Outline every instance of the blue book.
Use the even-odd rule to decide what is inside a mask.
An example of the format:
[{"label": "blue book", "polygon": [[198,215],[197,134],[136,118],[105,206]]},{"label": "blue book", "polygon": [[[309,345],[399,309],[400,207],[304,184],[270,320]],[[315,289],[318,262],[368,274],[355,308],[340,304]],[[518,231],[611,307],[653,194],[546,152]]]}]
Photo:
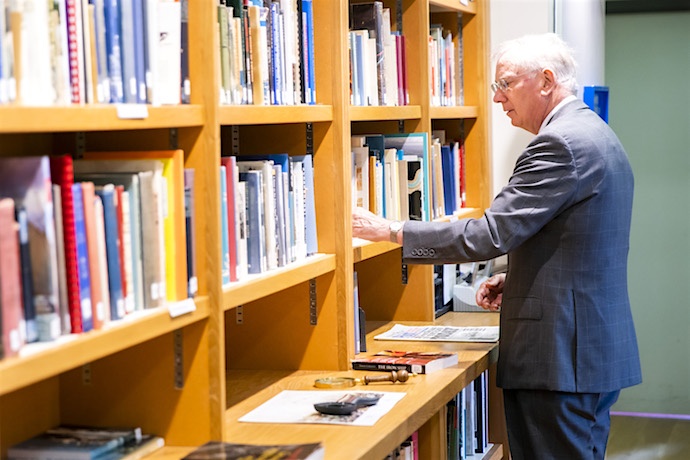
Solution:
[{"label": "blue book", "polygon": [[260,171],[248,171],[239,173],[240,182],[245,182],[247,191],[246,196],[247,243],[247,248],[248,274],[254,274],[262,273],[265,269],[266,249],[265,243],[264,218],[263,214],[264,210],[262,184],[262,176]]},{"label": "blue book", "polygon": [[93,320],[91,300],[90,274],[89,259],[84,213],[82,188],[80,182],[72,184],[72,194],[74,213],[74,222],[76,242],[77,258],[77,266],[80,306],[82,321],[82,331],[86,332],[93,329]]},{"label": "blue book", "polygon": [[110,83],[110,103],[120,103],[124,102],[124,91],[122,61],[121,30],[120,11],[118,0],[105,0],[104,5],[105,33],[105,37],[108,75]]},{"label": "blue book", "polygon": [[270,3],[270,23],[271,29],[270,34],[272,38],[271,55],[271,61],[272,71],[271,73],[272,81],[270,86],[271,90],[271,104],[275,105],[279,105],[283,104],[282,92],[284,88],[284,83],[282,79],[283,66],[282,57],[283,51],[281,45],[282,43],[280,25],[281,18],[280,17],[279,6],[277,2]]},{"label": "blue book", "polygon": [[443,180],[444,206],[446,215],[451,215],[455,212],[457,205],[455,186],[455,175],[457,170],[454,159],[452,155],[452,151],[449,145],[443,145],[441,148],[441,153]]},{"label": "blue book", "polygon": [[307,62],[305,64],[308,70],[307,87],[307,99],[306,103],[311,105],[316,104],[315,81],[314,47],[313,14],[313,9],[312,0],[302,0],[302,7],[304,14],[304,16],[306,35]]},{"label": "blue book", "polygon": [[229,243],[228,212],[227,181],[226,170],[225,166],[220,166],[220,198],[221,234],[222,251],[221,256],[221,277],[223,285],[230,283],[230,262]]},{"label": "blue book", "polygon": [[117,214],[117,198],[114,185],[109,184],[104,186],[100,186],[96,188],[95,192],[101,199],[103,203],[104,222],[106,246],[106,253],[108,272],[108,283],[110,296],[111,320],[115,320],[123,318],[125,314],[125,300],[123,294],[121,271],[121,263],[119,251],[118,217]]},{"label": "blue book", "polygon": [[122,72],[124,87],[124,102],[129,103],[133,103],[137,102],[137,86],[135,68],[134,20],[133,15],[134,0],[119,0],[120,8],[120,21],[121,31],[120,35],[121,45],[121,58]]},{"label": "blue book", "polygon": [[[136,83],[136,103],[147,104],[146,70],[145,49],[146,45],[145,32],[144,0],[133,0],[132,8],[134,47],[134,72]],[[183,4],[186,6],[186,2]]]}]

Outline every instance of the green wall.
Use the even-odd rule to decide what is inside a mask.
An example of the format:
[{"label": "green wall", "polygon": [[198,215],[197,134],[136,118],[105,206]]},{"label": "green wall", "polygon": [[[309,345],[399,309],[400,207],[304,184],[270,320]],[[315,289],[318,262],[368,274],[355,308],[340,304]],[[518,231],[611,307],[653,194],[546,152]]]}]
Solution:
[{"label": "green wall", "polygon": [[609,123],[619,136],[629,155],[635,175],[635,194],[629,265],[630,295],[638,334],[643,370],[644,384],[624,390],[614,410],[690,414],[690,12],[673,13],[619,14],[606,16],[606,48],[605,67],[606,83],[609,87]]}]

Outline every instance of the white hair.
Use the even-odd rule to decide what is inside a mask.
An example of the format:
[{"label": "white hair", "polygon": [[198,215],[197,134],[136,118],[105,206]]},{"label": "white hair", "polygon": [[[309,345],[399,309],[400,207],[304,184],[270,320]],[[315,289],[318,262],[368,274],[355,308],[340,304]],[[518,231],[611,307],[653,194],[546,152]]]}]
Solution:
[{"label": "white hair", "polygon": [[548,68],[553,72],[556,82],[572,94],[577,94],[578,86],[576,78],[577,64],[574,58],[574,52],[559,36],[553,33],[526,35],[522,37],[506,41],[500,44],[494,54],[494,62],[511,63],[523,71],[541,71]]}]

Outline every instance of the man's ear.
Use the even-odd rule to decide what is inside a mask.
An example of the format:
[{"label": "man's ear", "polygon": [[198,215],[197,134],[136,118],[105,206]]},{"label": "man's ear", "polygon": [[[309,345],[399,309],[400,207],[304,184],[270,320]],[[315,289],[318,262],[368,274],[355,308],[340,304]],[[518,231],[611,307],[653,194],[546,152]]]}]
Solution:
[{"label": "man's ear", "polygon": [[551,69],[546,68],[542,70],[542,79],[541,96],[548,96],[554,89],[556,85],[555,75]]}]

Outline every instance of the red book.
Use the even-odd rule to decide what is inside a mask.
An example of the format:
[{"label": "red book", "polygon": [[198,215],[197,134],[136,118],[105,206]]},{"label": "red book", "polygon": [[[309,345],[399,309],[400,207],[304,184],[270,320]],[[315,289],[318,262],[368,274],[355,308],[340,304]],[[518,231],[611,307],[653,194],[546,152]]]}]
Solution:
[{"label": "red book", "polygon": [[443,352],[403,351],[385,350],[373,355],[352,359],[352,369],[357,370],[388,371],[405,370],[411,373],[420,374],[428,374],[444,368],[458,364],[458,357],[456,353],[452,352]]},{"label": "red book", "polygon": [[85,102],[84,97],[84,91],[82,83],[84,80],[84,75],[83,60],[82,56],[83,50],[81,34],[82,30],[82,17],[81,0],[66,0],[67,37],[69,64],[69,76],[71,91],[71,103],[78,104]]},{"label": "red book", "polygon": [[24,334],[21,330],[23,315],[21,272],[19,254],[18,225],[15,220],[14,200],[10,198],[0,199],[0,314],[2,329],[2,340],[0,344],[0,358],[16,355],[24,343]]},{"label": "red book", "polygon": [[75,225],[72,186],[74,182],[73,158],[68,155],[50,157],[51,179],[52,183],[60,186],[62,206],[64,251],[65,251],[65,270],[69,313],[72,333],[79,333],[83,332],[82,323],[79,289]]},{"label": "red book", "polygon": [[221,166],[225,166],[227,185],[227,203],[228,225],[228,237],[230,261],[230,281],[238,281],[237,270],[237,240],[235,220],[235,192],[237,185],[234,181],[234,173],[236,157],[220,157]]}]

